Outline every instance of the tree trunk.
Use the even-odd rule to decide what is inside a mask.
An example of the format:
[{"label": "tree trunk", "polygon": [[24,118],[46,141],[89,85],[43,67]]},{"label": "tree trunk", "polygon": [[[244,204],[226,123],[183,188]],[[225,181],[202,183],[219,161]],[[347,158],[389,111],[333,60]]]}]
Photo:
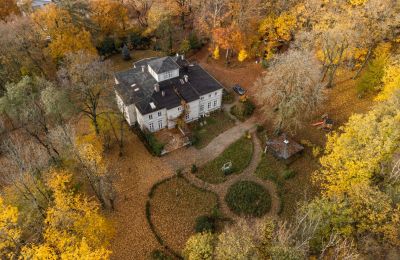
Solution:
[{"label": "tree trunk", "polygon": [[370,54],[372,54],[373,46],[371,46],[368,50],[366,57],[364,61],[361,66],[353,77],[352,79],[354,80],[355,79],[359,77],[362,71],[365,67],[369,60],[372,55]]}]

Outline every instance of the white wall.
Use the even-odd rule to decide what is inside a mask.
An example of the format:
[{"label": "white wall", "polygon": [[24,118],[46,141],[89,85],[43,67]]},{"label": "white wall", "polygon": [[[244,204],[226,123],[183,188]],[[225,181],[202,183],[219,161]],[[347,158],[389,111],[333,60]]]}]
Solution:
[{"label": "white wall", "polygon": [[167,72],[159,74],[158,74],[152,70],[152,69],[149,64],[148,66],[148,70],[151,75],[155,78],[157,82],[160,82],[169,79],[177,77],[179,77],[179,69],[173,70],[169,71],[171,72]]},{"label": "white wall", "polygon": [[[167,110],[165,109],[158,110],[148,114],[144,115],[142,115],[136,108],[136,110],[138,117],[138,122],[142,129],[147,129],[152,132],[154,132],[162,129],[167,127],[167,122],[166,118]],[[151,123],[152,125],[154,127],[151,127]]]},{"label": "white wall", "polygon": [[[222,89],[215,91],[202,96],[200,96],[199,109],[199,114],[200,116],[211,112],[221,108],[222,100]],[[209,106],[210,103],[210,108]]]},{"label": "white wall", "polygon": [[137,119],[136,116],[136,108],[134,105],[134,104],[127,106],[125,106],[122,100],[118,94],[116,92],[116,98],[118,107],[121,112],[124,116],[130,126],[134,125],[135,124]]}]

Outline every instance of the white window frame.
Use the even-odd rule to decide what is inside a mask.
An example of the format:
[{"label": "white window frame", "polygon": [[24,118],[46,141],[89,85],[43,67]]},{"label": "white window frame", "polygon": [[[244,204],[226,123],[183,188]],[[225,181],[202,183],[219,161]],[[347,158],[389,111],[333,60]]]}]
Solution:
[{"label": "white window frame", "polygon": [[162,112],[160,110],[158,113],[159,118],[160,117],[162,116]]},{"label": "white window frame", "polygon": [[200,111],[204,111],[204,104],[201,104],[200,107]]},{"label": "white window frame", "polygon": [[208,102],[208,109],[212,108],[211,107],[211,102]]},{"label": "white window frame", "polygon": [[153,115],[151,114],[149,114],[149,118],[150,120],[153,119]]},{"label": "white window frame", "polygon": [[152,121],[150,124],[149,122],[149,129],[150,131],[154,131],[154,125]]},{"label": "white window frame", "polygon": [[164,121],[160,120],[159,119],[158,124],[159,129],[162,129],[163,127],[163,122]]},{"label": "white window frame", "polygon": [[218,106],[217,105],[217,100],[214,100],[214,107]]}]

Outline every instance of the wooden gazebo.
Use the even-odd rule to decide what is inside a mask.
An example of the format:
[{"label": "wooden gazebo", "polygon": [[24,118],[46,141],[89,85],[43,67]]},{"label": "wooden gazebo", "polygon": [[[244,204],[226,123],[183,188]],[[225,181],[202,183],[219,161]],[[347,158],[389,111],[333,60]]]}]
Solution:
[{"label": "wooden gazebo", "polygon": [[304,147],[296,142],[285,134],[281,134],[281,135],[275,138],[268,140],[266,143],[265,151],[271,151],[274,156],[279,159],[289,162],[290,162],[297,157],[295,156],[299,154],[304,150]]}]

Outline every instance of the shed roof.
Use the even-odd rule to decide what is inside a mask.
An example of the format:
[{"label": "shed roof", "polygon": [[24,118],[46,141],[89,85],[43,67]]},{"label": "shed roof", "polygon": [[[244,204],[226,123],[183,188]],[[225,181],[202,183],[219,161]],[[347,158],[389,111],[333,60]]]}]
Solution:
[{"label": "shed roof", "polygon": [[276,157],[286,160],[293,156],[294,155],[304,150],[304,147],[299,144],[292,139],[288,137],[284,134],[281,134],[281,135],[266,142],[267,149],[270,149]]}]

